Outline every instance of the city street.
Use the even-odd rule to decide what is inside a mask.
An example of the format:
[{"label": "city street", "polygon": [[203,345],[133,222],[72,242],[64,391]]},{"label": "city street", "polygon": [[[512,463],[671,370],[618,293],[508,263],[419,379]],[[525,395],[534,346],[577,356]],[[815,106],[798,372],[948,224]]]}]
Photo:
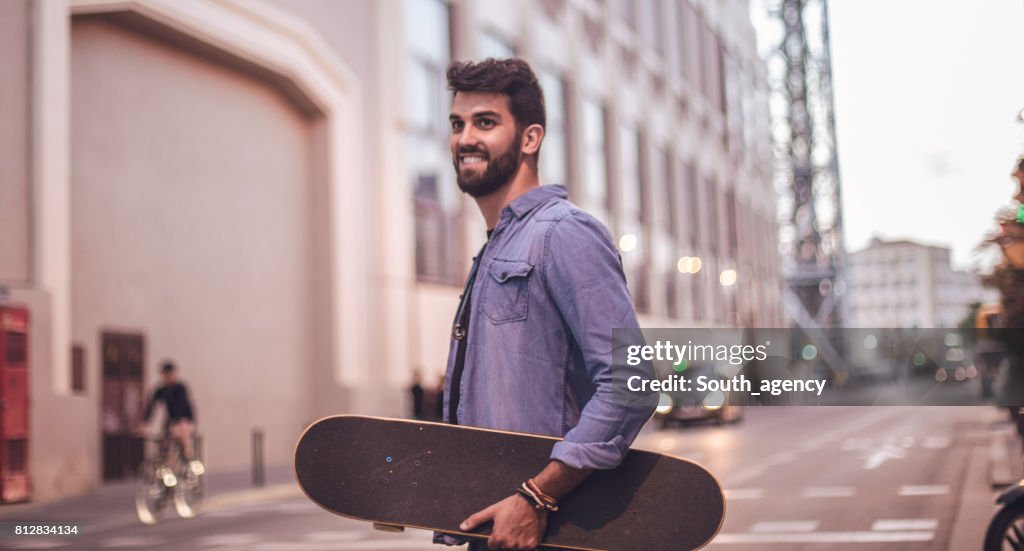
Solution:
[{"label": "city street", "polygon": [[[730,426],[700,425],[643,432],[636,446],[697,460],[717,475],[727,491],[727,519],[711,549],[911,549],[951,549],[958,518],[969,513],[981,521],[967,527],[972,545],[993,510],[988,475],[988,448],[993,422],[1000,414],[992,407],[901,408],[897,407],[796,408],[770,407],[747,411],[744,421]],[[192,520],[169,518],[153,527],[140,525],[133,517],[127,493],[122,501],[110,495],[82,517],[84,536],[1,541],[6,549],[113,549],[118,548],[252,550],[382,550],[405,551],[433,549],[425,532],[386,533],[372,530],[368,525],[334,516],[317,508],[288,483],[266,489],[213,495],[204,513]],[[75,520],[73,507],[58,514],[5,516],[1,520]],[[980,510],[964,511],[965,504],[980,503]]]}]

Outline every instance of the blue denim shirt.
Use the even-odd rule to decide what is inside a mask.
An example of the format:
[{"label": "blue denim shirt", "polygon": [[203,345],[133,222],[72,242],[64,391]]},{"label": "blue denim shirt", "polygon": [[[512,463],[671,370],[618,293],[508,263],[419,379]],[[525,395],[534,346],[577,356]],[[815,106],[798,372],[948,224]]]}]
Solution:
[{"label": "blue denim shirt", "polygon": [[[466,354],[457,413],[460,424],[565,438],[554,445],[551,456],[573,468],[611,469],[620,463],[640,429],[653,413],[653,406],[628,406],[613,398],[612,349],[612,328],[638,328],[618,253],[607,229],[598,221],[566,200],[566,188],[552,185],[535,188],[515,199],[504,209],[484,251],[472,290]],[[458,340],[451,339],[446,381],[450,386]],[[445,390],[445,416],[449,410],[450,387]],[[650,376],[653,368],[647,364],[641,368]]]}]

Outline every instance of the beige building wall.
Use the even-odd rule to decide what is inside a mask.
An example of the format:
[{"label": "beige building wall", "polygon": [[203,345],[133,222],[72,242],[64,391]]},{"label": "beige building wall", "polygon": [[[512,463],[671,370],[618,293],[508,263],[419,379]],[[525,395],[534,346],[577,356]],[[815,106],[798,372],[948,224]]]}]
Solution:
[{"label": "beige building wall", "polygon": [[146,340],[145,380],[149,388],[158,381],[156,366],[162,358],[174,358],[191,390],[206,444],[206,457],[211,469],[245,467],[251,428],[262,427],[268,440],[268,462],[287,462],[292,452],[293,437],[313,417],[310,405],[312,351],[325,348],[314,329],[327,289],[314,279],[316,249],[313,234],[324,214],[314,199],[314,188],[324,183],[313,179],[313,123],[267,83],[96,18],[84,17],[72,22],[72,284],[73,340],[83,345],[92,364],[90,388],[101,389],[100,336],[105,330],[141,334]]},{"label": "beige building wall", "polygon": [[29,207],[30,203],[28,141],[29,109],[28,97],[29,45],[29,3],[25,0],[0,1],[0,65],[3,69],[4,78],[0,78],[0,176],[0,284],[25,284],[29,279]]}]

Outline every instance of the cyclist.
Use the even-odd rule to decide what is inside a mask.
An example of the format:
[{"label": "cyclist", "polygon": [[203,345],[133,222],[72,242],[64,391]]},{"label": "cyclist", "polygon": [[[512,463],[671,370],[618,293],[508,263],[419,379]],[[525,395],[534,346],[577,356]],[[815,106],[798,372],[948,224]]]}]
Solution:
[{"label": "cyclist", "polygon": [[181,447],[182,453],[192,472],[198,475],[204,473],[204,467],[194,455],[194,451],[192,447],[192,436],[195,425],[195,417],[186,386],[178,381],[176,367],[172,361],[164,361],[161,367],[161,375],[164,383],[156,389],[146,404],[143,415],[144,421],[148,422],[158,401],[163,403],[166,409],[166,417],[164,435],[177,441]]}]

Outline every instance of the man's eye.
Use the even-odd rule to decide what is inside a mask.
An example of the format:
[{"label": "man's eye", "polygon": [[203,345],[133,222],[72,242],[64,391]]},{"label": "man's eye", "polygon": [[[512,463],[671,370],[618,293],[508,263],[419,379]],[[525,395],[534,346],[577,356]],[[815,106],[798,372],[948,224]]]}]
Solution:
[{"label": "man's eye", "polygon": [[461,130],[463,126],[463,122],[461,121],[451,121],[451,128],[456,131]]},{"label": "man's eye", "polygon": [[478,123],[479,128],[487,129],[491,128],[495,125],[494,121],[487,119],[481,119]]}]

